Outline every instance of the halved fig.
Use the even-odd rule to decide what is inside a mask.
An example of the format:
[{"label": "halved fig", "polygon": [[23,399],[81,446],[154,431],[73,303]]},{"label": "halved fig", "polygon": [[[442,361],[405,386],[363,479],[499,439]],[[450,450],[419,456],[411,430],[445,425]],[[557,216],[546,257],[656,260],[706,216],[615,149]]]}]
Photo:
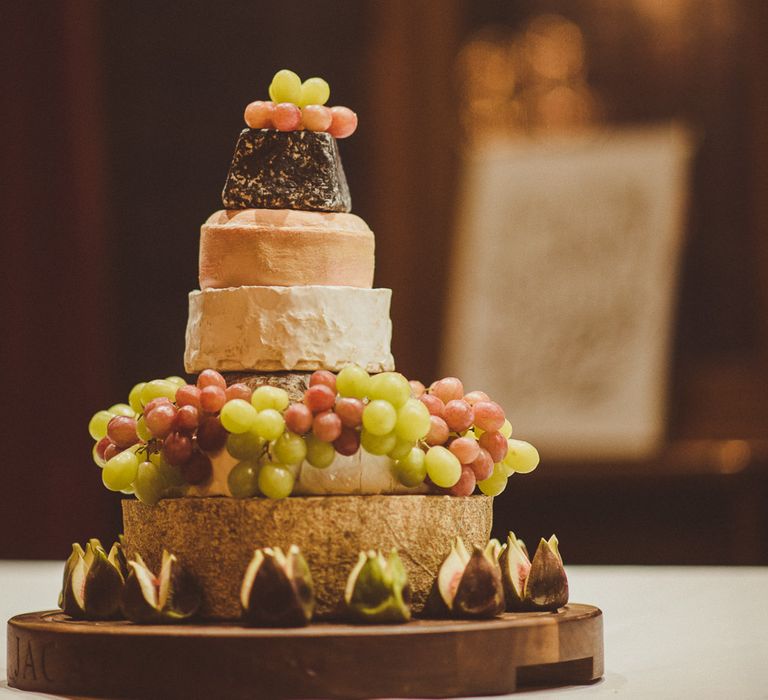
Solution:
[{"label": "halved fig", "polygon": [[311,575],[307,565],[297,546],[292,545],[286,554],[279,548],[266,548],[256,550],[244,576],[241,588],[241,602],[243,619],[248,625],[269,627],[295,627],[307,625],[312,617],[314,606],[314,593]]}]

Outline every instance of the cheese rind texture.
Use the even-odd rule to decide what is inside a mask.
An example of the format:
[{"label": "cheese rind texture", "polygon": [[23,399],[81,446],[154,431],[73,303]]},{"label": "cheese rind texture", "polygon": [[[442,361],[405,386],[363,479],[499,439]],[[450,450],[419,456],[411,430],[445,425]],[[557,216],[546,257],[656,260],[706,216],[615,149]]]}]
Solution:
[{"label": "cheese rind texture", "polygon": [[[410,488],[403,486],[396,477],[393,470],[394,463],[389,457],[372,455],[361,449],[349,457],[338,454],[328,468],[316,469],[307,462],[290,468],[294,470],[296,478],[293,495],[358,495],[424,493],[428,490],[425,484]],[[196,497],[231,496],[227,480],[231,469],[239,462],[224,450],[212,456],[213,474],[211,481],[203,485],[190,487],[186,495]]]},{"label": "cheese rind texture", "polygon": [[199,266],[200,289],[246,286],[288,286],[315,285],[372,287],[375,261],[375,237],[362,219],[352,214],[324,212],[307,212],[291,210],[248,209],[216,211],[201,227]]},{"label": "cheese rind texture", "polygon": [[222,195],[223,206],[227,209],[263,208],[345,212],[351,211],[351,197],[335,138],[326,132],[314,132],[307,130],[282,132],[271,129],[248,129],[240,133]]},{"label": "cheese rind texture", "polygon": [[392,326],[389,316],[391,289],[364,289],[340,286],[245,286],[233,288],[192,291],[189,296],[189,315],[186,334],[185,367],[187,372],[194,373],[210,368],[222,371],[276,371],[325,369],[338,372],[349,364],[358,364],[370,372],[392,371],[395,367],[390,348]]}]

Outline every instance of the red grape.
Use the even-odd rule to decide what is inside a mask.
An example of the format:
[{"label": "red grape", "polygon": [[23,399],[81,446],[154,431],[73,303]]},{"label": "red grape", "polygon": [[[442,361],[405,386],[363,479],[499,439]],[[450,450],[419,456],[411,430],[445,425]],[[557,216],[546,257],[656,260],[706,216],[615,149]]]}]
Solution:
[{"label": "red grape", "polygon": [[290,431],[300,435],[306,434],[312,427],[313,416],[311,411],[306,405],[298,403],[294,403],[287,408],[283,416],[287,427]]},{"label": "red grape", "polygon": [[301,112],[298,106],[292,103],[283,102],[275,105],[272,115],[272,121],[274,128],[280,131],[291,131],[298,130],[301,126]]},{"label": "red grape", "polygon": [[444,416],[445,405],[441,399],[434,395],[426,393],[419,397],[419,398],[427,407],[431,415],[442,417]]},{"label": "red grape", "polygon": [[308,388],[304,395],[304,404],[315,414],[332,409],[335,403],[336,393],[327,386],[322,384],[316,384]]},{"label": "red grape", "polygon": [[505,418],[504,411],[497,403],[490,401],[481,401],[474,404],[475,425],[485,431],[497,431],[503,426]]},{"label": "red grape", "polygon": [[167,436],[163,442],[162,453],[168,463],[174,466],[181,466],[189,460],[192,455],[192,442],[190,438],[180,433],[175,432]]},{"label": "red grape", "polygon": [[334,447],[338,453],[345,456],[349,456],[354,454],[359,450],[360,444],[360,432],[351,427],[343,427],[340,435],[334,442]]},{"label": "red grape", "polygon": [[464,390],[462,382],[458,378],[452,377],[446,377],[433,383],[429,392],[438,397],[445,403],[457,399],[461,399],[464,395]]},{"label": "red grape", "polygon": [[343,425],[350,428],[355,428],[360,426],[362,422],[362,416],[364,405],[360,399],[343,397],[337,401],[334,409],[336,413],[340,418]]},{"label": "red grape", "polygon": [[144,420],[147,427],[156,438],[164,438],[172,431],[177,412],[176,407],[169,402],[158,405],[144,414]]},{"label": "red grape", "polygon": [[424,394],[426,390],[424,384],[417,380],[410,380],[409,384],[411,388],[411,393],[413,398],[419,398]]},{"label": "red grape", "polygon": [[112,442],[119,448],[124,449],[140,441],[136,432],[136,419],[125,416],[114,416],[109,422],[107,426],[107,435]]},{"label": "red grape", "polygon": [[306,129],[317,132],[326,132],[332,123],[332,115],[330,109],[321,105],[306,105],[301,111],[303,124]]},{"label": "red grape", "polygon": [[225,396],[227,401],[237,398],[250,402],[252,394],[252,390],[244,383],[235,383],[225,388]]},{"label": "red grape", "polygon": [[325,385],[335,393],[336,393],[336,377],[332,372],[325,370],[317,370],[310,376],[309,383],[310,387],[317,385]]},{"label": "red grape", "polygon": [[469,428],[474,422],[474,412],[472,407],[465,401],[461,399],[455,399],[448,401],[445,405],[444,418],[450,429],[455,432],[463,432]]},{"label": "red grape", "polygon": [[215,370],[211,369],[206,369],[200,373],[197,379],[197,387],[201,390],[208,386],[217,386],[222,389],[226,389],[226,382],[223,376]]},{"label": "red grape", "polygon": [[267,129],[272,127],[272,116],[274,109],[274,103],[270,101],[262,101],[258,100],[248,104],[245,109],[244,116],[244,121],[250,128],[257,129]]},{"label": "red grape", "polygon": [[477,459],[480,452],[480,446],[475,439],[468,437],[461,437],[452,441],[449,446],[449,450],[457,457],[462,464],[471,464]]},{"label": "red grape", "polygon": [[506,438],[498,431],[489,431],[482,434],[479,440],[479,445],[489,453],[494,463],[501,462],[507,454],[508,448],[508,443]]},{"label": "red grape", "polygon": [[449,436],[449,430],[448,426],[444,420],[438,416],[430,415],[430,428],[425,438],[426,443],[431,446],[442,445],[446,442]]},{"label": "red grape", "polygon": [[478,402],[481,401],[487,402],[491,400],[485,392],[476,390],[468,393],[464,396],[464,400],[473,406]]},{"label": "red grape", "polygon": [[108,437],[104,437],[96,443],[96,452],[98,456],[102,459],[104,459],[105,452],[108,446],[114,444]]},{"label": "red grape", "polygon": [[208,452],[215,452],[221,449],[225,444],[229,434],[222,425],[218,416],[209,416],[202,419],[199,424],[197,432],[197,443],[201,450]]},{"label": "red grape", "polygon": [[171,401],[166,397],[159,397],[149,401],[143,408],[144,415],[150,412],[159,406],[164,405],[173,405]]},{"label": "red grape", "polygon": [[358,120],[357,116],[351,109],[341,106],[335,106],[331,108],[332,122],[327,131],[336,138],[345,138],[352,134],[357,129]]},{"label": "red grape", "polygon": [[323,442],[333,442],[339,437],[342,431],[342,423],[340,417],[332,411],[328,410],[317,414],[314,418],[312,427],[312,431],[316,438]]},{"label": "red grape", "polygon": [[494,462],[487,450],[480,448],[478,456],[469,466],[471,467],[475,475],[477,481],[482,481],[488,478],[493,473],[494,467]]},{"label": "red grape", "polygon": [[196,450],[186,462],[181,465],[181,472],[184,479],[187,483],[194,485],[202,484],[211,478],[212,474],[212,463],[209,457],[204,453]]},{"label": "red grape", "polygon": [[476,477],[471,467],[467,466],[463,466],[461,475],[457,483],[449,489],[449,493],[454,496],[470,496],[474,491],[476,484]]},{"label": "red grape", "polygon": [[190,405],[186,405],[179,408],[174,421],[173,428],[179,432],[190,433],[194,432],[198,426],[199,420],[199,410],[194,406]]},{"label": "red grape", "polygon": [[200,407],[200,389],[194,385],[188,384],[179,388],[176,393],[176,402],[179,407],[186,405],[192,405],[199,409]]},{"label": "red grape", "polygon": [[105,447],[103,458],[105,462],[107,461],[116,455],[121,451],[115,444],[110,442],[111,443]]},{"label": "red grape", "polygon": [[224,389],[218,386],[213,385],[209,385],[201,389],[200,398],[200,405],[203,411],[210,413],[216,413],[221,409],[226,401],[226,394]]}]

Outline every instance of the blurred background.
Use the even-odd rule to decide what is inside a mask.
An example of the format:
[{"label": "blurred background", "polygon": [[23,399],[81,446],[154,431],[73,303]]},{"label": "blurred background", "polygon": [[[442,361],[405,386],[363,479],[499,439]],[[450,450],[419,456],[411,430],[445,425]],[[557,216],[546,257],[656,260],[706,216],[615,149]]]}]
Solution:
[{"label": "blurred background", "polygon": [[750,0],[342,0],[279,4],[249,0],[187,3],[1,0],[0,5],[0,260],[2,453],[0,511],[0,558],[64,558],[71,542],[96,535],[110,540],[120,529],[119,498],[103,490],[85,426],[94,411],[122,400],[137,381],[181,373],[188,291],[197,287],[198,226],[216,209],[246,103],[264,97],[272,74],[282,67],[329,80],[332,102],[356,109],[361,127],[340,147],[357,212],[377,234],[377,285],[393,288],[393,350],[400,372],[426,383],[454,371],[503,402],[519,437],[536,442],[543,462],[533,475],[514,477],[496,503],[496,535],[511,528],[528,540],[557,531],[566,560],[573,563],[768,564],[768,69],[768,5]]}]

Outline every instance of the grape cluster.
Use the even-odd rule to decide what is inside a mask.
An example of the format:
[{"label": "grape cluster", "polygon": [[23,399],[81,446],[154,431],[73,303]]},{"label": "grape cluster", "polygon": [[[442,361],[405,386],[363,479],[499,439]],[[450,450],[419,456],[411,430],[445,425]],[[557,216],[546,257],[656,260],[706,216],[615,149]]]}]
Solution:
[{"label": "grape cluster", "polygon": [[330,96],[330,88],[326,81],[318,77],[310,78],[302,82],[297,74],[284,68],[275,74],[269,88],[270,101],[257,100],[248,104],[245,110],[244,119],[249,127],[255,129],[276,129],[280,131],[292,131],[304,129],[317,132],[327,132],[336,138],[344,138],[349,136],[357,129],[357,115],[347,107],[337,106],[329,108],[324,106]]},{"label": "grape cluster", "polygon": [[94,462],[102,468],[102,481],[109,490],[135,494],[143,502],[154,503],[163,497],[181,495],[185,486],[205,483],[212,476],[212,464],[208,453],[215,452],[223,447],[227,435],[216,413],[227,399],[226,381],[219,373],[210,370],[200,374],[196,385],[189,385],[181,376],[138,383],[129,393],[128,404],[118,404],[93,416],[89,424],[89,432],[96,441],[93,451]]},{"label": "grape cluster", "polygon": [[499,495],[512,472],[530,473],[539,463],[538,453],[530,443],[511,439],[511,427],[500,406],[479,390],[465,394],[461,380],[449,376],[434,383],[429,389],[394,372],[370,375],[359,366],[349,365],[337,375],[321,369],[312,374],[301,401],[292,403],[286,390],[265,384],[253,390],[241,382],[227,386],[224,377],[214,369],[203,370],[193,386],[177,376],[140,383],[131,390],[128,404],[118,404],[93,416],[88,428],[96,443],[92,452],[107,489],[135,494],[141,500],[152,505],[161,498],[182,495],[186,486],[203,485],[211,479],[213,469],[210,455],[225,449],[237,462],[228,475],[228,487],[234,497],[245,498],[260,495],[276,499],[291,495],[303,462],[321,470],[330,466],[338,455],[351,456],[363,448],[368,454],[391,457],[396,477],[406,488],[428,483],[439,492],[460,496],[472,495],[477,485],[486,495]]}]

